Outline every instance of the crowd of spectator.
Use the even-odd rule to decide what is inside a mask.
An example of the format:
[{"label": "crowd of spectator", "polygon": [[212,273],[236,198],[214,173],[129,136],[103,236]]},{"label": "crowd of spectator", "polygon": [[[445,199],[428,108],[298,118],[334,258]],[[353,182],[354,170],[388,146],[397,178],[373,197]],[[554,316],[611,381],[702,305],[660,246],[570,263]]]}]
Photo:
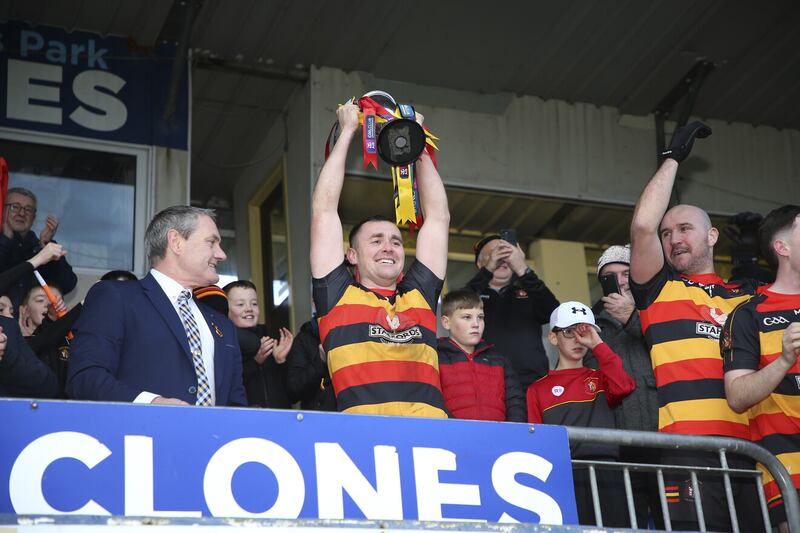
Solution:
[{"label": "crowd of spectator", "polygon": [[[419,199],[425,220],[417,235],[415,261],[405,269],[402,234],[393,221],[374,216],[353,226],[344,258],[342,254],[343,231],[338,211],[348,148],[359,126],[357,106],[348,103],[337,110],[340,134],[318,178],[312,199],[310,256],[315,314],[296,331],[261,323],[256,285],[243,279],[218,288],[217,265],[226,259],[212,210],[176,205],[157,214],[146,228],[145,249],[152,268],[142,280],[125,271],[111,271],[90,289],[84,303],[67,310],[62,297],[76,287],[76,277],[61,245],[55,241],[59,220],[49,215],[39,237],[30,230],[37,213],[36,196],[26,189],[11,188],[6,196],[0,243],[0,395],[183,405],[228,405],[286,409],[298,404],[304,409],[379,414],[558,424],[752,439],[776,454],[793,473],[800,469],[800,416],[796,404],[800,391],[800,207],[787,205],[768,214],[760,228],[764,254],[778,276],[771,286],[744,277],[728,283],[714,271],[714,248],[719,234],[701,207],[669,204],[679,164],[690,154],[694,141],[712,133],[698,122],[679,129],[635,207],[630,242],[608,246],[596,264],[605,294],[591,307],[579,301],[561,302],[531,268],[517,239],[505,233],[487,236],[475,245],[476,274],[466,287],[448,292],[438,306],[446,272],[449,213],[444,187],[433,160],[424,151],[416,163]],[[660,457],[637,447],[575,445],[571,457],[597,460],[715,466],[717,456],[669,450]],[[690,480],[684,474],[667,474],[664,488],[673,528],[696,528],[698,519]],[[605,471],[597,477],[605,526],[628,526],[621,475]],[[655,476],[635,472],[631,479],[638,523],[663,526]],[[703,512],[709,529],[731,530],[720,478],[702,479]],[[755,487],[734,482],[741,529],[758,528]],[[580,523],[596,523],[586,470],[574,469]],[[774,524],[785,521],[779,492],[769,479],[765,489]],[[542,326],[559,359],[551,369],[543,343]],[[755,468],[749,459],[731,455],[731,467]],[[437,339],[437,306],[447,337]]]}]

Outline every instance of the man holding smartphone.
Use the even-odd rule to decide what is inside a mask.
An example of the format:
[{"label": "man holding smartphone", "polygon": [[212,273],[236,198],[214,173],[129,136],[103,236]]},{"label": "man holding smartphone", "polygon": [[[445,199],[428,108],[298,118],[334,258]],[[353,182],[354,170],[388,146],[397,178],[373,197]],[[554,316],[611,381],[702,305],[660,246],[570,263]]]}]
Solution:
[{"label": "man holding smartphone", "polygon": [[524,390],[534,381],[548,373],[549,365],[542,341],[542,325],[548,323],[550,314],[560,303],[544,283],[527,264],[524,252],[517,242],[515,230],[501,230],[500,234],[490,235],[475,244],[475,259],[478,272],[467,285],[479,294],[483,302],[485,317],[484,339],[495,346],[498,352],[506,356],[511,363]]},{"label": "man holding smartphone", "polygon": [[[643,337],[639,317],[629,285],[630,261],[630,246],[613,245],[606,249],[598,260],[597,269],[598,277],[603,288],[603,296],[592,309],[595,314],[597,325],[601,328],[600,337],[622,360],[624,371],[636,381],[636,388],[614,410],[616,429],[654,431],[658,430],[658,400],[650,355]],[[655,477],[648,473],[632,472],[631,479],[638,525],[647,524],[649,516],[653,518],[657,527],[664,528],[658,497],[658,489]],[[620,450],[620,462],[658,463],[658,455],[641,448],[622,446]],[[588,367],[597,368],[597,362],[588,357],[583,364]]]}]

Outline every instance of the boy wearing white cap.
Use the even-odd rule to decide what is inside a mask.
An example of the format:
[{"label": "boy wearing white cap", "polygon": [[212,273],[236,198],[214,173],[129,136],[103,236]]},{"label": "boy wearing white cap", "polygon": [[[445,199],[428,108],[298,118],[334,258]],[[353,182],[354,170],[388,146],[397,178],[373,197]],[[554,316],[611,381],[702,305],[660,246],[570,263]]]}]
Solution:
[{"label": "boy wearing white cap", "polygon": [[[527,391],[528,419],[530,423],[541,423],[570,426],[615,428],[615,421],[612,409],[635,389],[635,381],[624,371],[620,357],[600,338],[593,311],[581,302],[564,302],[552,312],[550,319],[551,330],[548,336],[549,341],[560,352],[557,367],[542,378],[531,384]],[[628,526],[626,509],[617,503],[623,500],[621,472],[598,470],[603,526],[622,527]],[[575,469],[573,473],[579,521],[582,525],[596,524],[589,486],[588,472],[584,469]],[[620,453],[617,445],[578,444],[571,446],[572,459],[616,460]],[[583,366],[583,359],[590,349],[600,365],[597,370]]]}]

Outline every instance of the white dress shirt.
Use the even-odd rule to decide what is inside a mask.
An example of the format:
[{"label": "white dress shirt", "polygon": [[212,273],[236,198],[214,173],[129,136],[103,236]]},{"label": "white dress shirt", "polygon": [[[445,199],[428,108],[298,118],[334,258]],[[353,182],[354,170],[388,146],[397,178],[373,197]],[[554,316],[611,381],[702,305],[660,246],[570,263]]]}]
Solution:
[{"label": "white dress shirt", "polygon": [[[201,344],[202,359],[204,364],[211,392],[211,399],[212,405],[216,405],[214,367],[214,339],[205,318],[194,300],[190,299],[188,303],[199,329]],[[181,324],[180,315],[178,309],[178,297],[185,288],[179,283],[168,276],[155,269],[151,269],[150,273],[162,289],[173,306]],[[153,399],[160,395],[144,391],[135,398],[134,403],[151,403]]]}]

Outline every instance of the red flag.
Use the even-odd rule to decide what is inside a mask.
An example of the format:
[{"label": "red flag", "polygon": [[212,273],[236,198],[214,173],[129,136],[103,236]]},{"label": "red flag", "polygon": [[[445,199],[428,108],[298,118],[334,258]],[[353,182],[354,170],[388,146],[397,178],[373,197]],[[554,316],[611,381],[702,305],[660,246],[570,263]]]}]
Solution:
[{"label": "red flag", "polygon": [[[4,213],[9,181],[8,167],[5,158],[0,156],[0,206],[2,209],[0,212]],[[1,232],[4,220],[4,216],[0,216],[0,230]]]}]

